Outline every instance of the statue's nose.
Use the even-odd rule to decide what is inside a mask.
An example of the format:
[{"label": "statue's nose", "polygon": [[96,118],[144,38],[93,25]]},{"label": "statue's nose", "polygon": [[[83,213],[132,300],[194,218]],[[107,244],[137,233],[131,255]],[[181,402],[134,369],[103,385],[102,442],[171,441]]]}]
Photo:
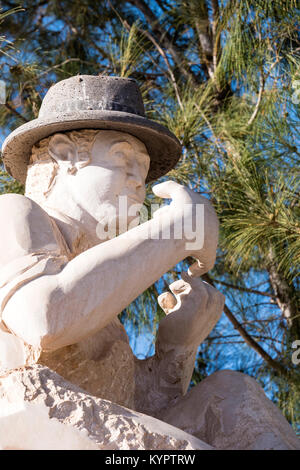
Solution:
[{"label": "statue's nose", "polygon": [[134,163],[127,171],[127,184],[134,189],[138,189],[142,187],[144,183],[143,177],[142,176],[138,165]]},{"label": "statue's nose", "polygon": [[130,175],[128,178],[127,183],[130,188],[135,189],[140,189],[142,186],[142,179],[137,177],[134,175]]}]

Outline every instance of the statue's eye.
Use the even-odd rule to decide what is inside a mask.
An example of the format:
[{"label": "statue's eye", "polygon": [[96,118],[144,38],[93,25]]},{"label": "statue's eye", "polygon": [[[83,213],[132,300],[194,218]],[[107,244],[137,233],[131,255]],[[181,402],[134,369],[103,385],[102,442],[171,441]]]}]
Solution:
[{"label": "statue's eye", "polygon": [[118,166],[126,166],[127,162],[126,156],[123,152],[119,151],[120,152],[115,152],[113,155],[113,159]]}]

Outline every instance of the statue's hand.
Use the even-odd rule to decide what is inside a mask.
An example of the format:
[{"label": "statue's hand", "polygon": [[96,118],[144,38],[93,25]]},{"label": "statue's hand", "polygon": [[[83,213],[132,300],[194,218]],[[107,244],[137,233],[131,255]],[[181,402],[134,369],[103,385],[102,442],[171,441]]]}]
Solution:
[{"label": "statue's hand", "polygon": [[155,212],[154,217],[165,217],[169,216],[176,224],[176,229],[177,237],[180,238],[180,227],[182,231],[182,238],[185,257],[192,256],[196,258],[197,262],[191,266],[189,274],[198,276],[203,274],[213,268],[215,262],[218,239],[218,220],[214,209],[209,200],[198,194],[188,188],[173,181],[166,181],[153,187],[153,192],[159,197],[172,199],[171,204],[164,207]]},{"label": "statue's hand", "polygon": [[198,278],[194,278],[182,272],[183,279],[173,282],[169,287],[171,292],[161,294],[158,298],[159,304],[167,315],[159,324],[158,339],[159,350],[167,350],[174,346],[197,347],[209,334],[219,319],[222,313],[225,298],[221,293],[212,286]]}]

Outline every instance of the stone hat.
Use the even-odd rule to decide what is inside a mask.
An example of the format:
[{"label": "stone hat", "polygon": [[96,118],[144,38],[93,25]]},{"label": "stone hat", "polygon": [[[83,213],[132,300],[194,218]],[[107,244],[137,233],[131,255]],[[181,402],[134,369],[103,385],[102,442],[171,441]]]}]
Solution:
[{"label": "stone hat", "polygon": [[57,83],[50,88],[45,96],[41,106],[38,118],[22,125],[13,131],[5,140],[2,147],[2,156],[7,171],[20,182],[25,183],[27,171],[27,167],[31,153],[32,146],[40,140],[57,132],[86,128],[123,131],[137,137],[146,145],[151,161],[147,182],[154,180],[165,174],[175,166],[181,154],[181,146],[178,140],[167,128],[145,117],[144,107],[140,91],[135,80],[127,78],[84,75],[78,75]]}]

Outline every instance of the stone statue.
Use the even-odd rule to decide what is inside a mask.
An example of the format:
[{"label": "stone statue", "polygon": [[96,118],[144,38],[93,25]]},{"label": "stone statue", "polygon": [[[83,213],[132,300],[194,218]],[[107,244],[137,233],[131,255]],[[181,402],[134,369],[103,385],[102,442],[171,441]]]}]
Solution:
[{"label": "stone statue", "polygon": [[[214,266],[218,236],[218,219],[208,199],[173,181],[166,181],[153,187],[154,194],[173,201],[157,211],[152,219],[139,225],[139,215],[145,196],[145,184],[167,173],[179,160],[181,148],[177,138],[164,127],[146,118],[140,92],[134,80],[115,77],[76,76],[53,85],[44,98],[38,118],[17,128],[3,143],[3,157],[7,170],[27,187],[25,195],[8,194],[0,197],[1,220],[5,222],[0,233],[0,392],[5,396],[8,380],[17,373],[33,374],[37,371],[53,371],[62,376],[66,395],[74,384],[81,391],[171,424],[168,432],[173,435],[174,426],[197,438],[193,448],[219,448],[280,449],[299,448],[299,441],[287,422],[253,379],[237,372],[219,371],[188,392],[198,346],[208,335],[220,317],[224,303],[224,296],[199,277]],[[176,264],[188,257],[195,257],[195,264],[158,299],[166,315],[159,326],[154,356],[143,361],[136,359],[131,351],[126,333],[117,315],[146,289]],[[15,448],[17,442],[7,442],[7,429],[12,426],[14,413],[5,413],[6,398],[0,404],[0,447]],[[202,217],[198,217],[197,207],[202,207]],[[189,224],[195,228],[187,232],[184,227]],[[181,237],[176,231],[181,227]]]}]

